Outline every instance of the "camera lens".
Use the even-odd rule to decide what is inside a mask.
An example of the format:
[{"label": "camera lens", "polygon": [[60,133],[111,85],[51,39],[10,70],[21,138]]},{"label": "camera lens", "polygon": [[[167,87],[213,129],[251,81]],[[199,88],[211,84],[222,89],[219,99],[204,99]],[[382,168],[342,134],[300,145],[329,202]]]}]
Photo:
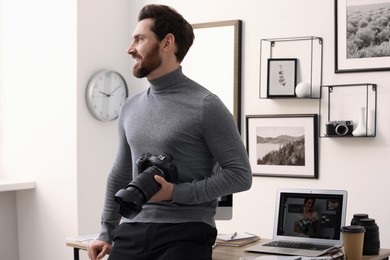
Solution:
[{"label": "camera lens", "polygon": [[366,230],[364,237],[363,251],[363,255],[374,255],[378,254],[380,249],[379,228],[375,221],[376,220],[371,218],[367,218],[365,219],[361,219],[360,222],[361,226],[363,226]]},{"label": "camera lens", "polygon": [[336,126],[335,131],[337,135],[341,135],[342,136],[347,134],[348,132],[348,127],[344,124],[340,124]]},{"label": "camera lens", "polygon": [[154,180],[154,176],[157,175],[164,177],[164,175],[162,171],[156,167],[152,166],[153,167],[149,167],[139,175],[133,181],[129,183],[127,189],[122,189],[118,191],[115,195],[115,200],[120,206],[120,214],[127,218],[132,218],[138,214],[142,210],[142,205],[146,203],[155,193],[157,193],[160,187],[158,183]]}]

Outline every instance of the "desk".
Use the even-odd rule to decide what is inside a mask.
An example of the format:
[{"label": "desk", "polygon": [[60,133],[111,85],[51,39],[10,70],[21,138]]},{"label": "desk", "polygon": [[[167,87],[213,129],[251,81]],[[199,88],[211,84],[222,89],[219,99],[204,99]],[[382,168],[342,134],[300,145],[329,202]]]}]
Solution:
[{"label": "desk", "polygon": [[[253,253],[245,251],[246,248],[265,241],[267,239],[261,239],[261,240],[241,247],[237,247],[219,246],[215,247],[213,251],[213,260],[238,260],[240,257],[245,256],[252,256],[257,257],[262,255],[259,253]],[[388,259],[388,256],[390,256],[390,249],[381,249],[379,254],[378,255],[370,256],[363,256],[362,260],[377,260]]]},{"label": "desk", "polygon": [[[243,256],[259,256],[262,254],[257,253],[245,252],[245,248],[252,246],[256,243],[264,242],[265,239],[260,239],[262,240],[240,247],[216,246],[213,250],[213,260],[237,260]],[[79,260],[79,250],[86,250],[86,243],[75,241],[67,240],[66,246],[73,247],[74,253],[74,260]],[[369,256],[363,256],[363,260],[378,260],[387,259],[390,255],[390,249],[380,249],[379,255]]]},{"label": "desk", "polygon": [[35,182],[31,181],[23,180],[14,180],[4,179],[0,178],[0,192],[13,191],[23,190],[28,189],[34,189],[35,187]]}]

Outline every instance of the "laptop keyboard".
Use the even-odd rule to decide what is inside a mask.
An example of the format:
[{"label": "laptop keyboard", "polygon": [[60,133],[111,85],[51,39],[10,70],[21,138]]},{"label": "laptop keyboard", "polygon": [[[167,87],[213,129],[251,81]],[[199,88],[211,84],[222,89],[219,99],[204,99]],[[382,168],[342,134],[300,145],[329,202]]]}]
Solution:
[{"label": "laptop keyboard", "polygon": [[283,241],[274,241],[264,244],[264,246],[279,247],[298,249],[312,250],[319,251],[326,250],[332,248],[332,246],[330,245],[322,245],[306,243],[289,242]]}]

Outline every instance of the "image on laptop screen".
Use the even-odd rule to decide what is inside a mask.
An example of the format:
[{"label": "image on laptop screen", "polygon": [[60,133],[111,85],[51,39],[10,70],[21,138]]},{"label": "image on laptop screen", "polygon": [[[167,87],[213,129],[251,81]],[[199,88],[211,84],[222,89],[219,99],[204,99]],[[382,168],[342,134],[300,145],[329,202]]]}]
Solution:
[{"label": "image on laptop screen", "polygon": [[257,244],[245,249],[247,251],[265,253],[291,255],[308,256],[313,257],[325,254],[332,248],[342,246],[342,239],[340,229],[345,223],[347,196],[347,191],[343,190],[317,189],[297,189],[285,188],[283,189],[278,189],[276,199],[274,228],[272,240]]},{"label": "image on laptop screen", "polygon": [[340,240],[340,229],[342,224],[343,206],[343,196],[339,194],[313,193],[281,192],[280,194],[279,209],[276,211],[279,212],[277,227],[276,232],[276,236],[310,238],[321,239]]}]

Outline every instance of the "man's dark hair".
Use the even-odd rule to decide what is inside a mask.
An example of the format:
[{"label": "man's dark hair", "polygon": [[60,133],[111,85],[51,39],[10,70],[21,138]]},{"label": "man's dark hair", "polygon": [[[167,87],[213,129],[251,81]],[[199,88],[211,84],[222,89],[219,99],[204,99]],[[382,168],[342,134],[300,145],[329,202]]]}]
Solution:
[{"label": "man's dark hair", "polygon": [[160,5],[150,4],[152,5],[147,5],[142,8],[139,14],[138,21],[150,18],[154,20],[154,22],[151,28],[151,31],[154,32],[160,41],[164,39],[167,34],[172,33],[175,38],[177,48],[177,52],[175,54],[178,61],[181,62],[184,58],[192,44],[195,37],[192,26],[184,19],[182,15],[178,13],[175,9],[165,5]]}]

